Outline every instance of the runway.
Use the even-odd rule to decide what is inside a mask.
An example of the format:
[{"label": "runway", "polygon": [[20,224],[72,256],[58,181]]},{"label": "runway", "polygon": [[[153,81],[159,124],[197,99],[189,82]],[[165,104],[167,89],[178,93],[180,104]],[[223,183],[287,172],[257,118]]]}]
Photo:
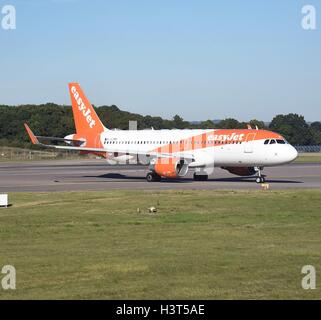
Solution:
[{"label": "runway", "polygon": [[[113,165],[108,165],[102,160],[60,160],[58,161],[50,161],[15,163],[0,163],[0,192],[14,192],[65,191],[88,190],[131,189],[160,189],[164,190],[171,189],[257,189],[259,186],[254,181],[253,177],[237,177],[219,168],[215,168],[214,173],[206,182],[193,181],[192,172],[183,178],[175,180],[170,180],[164,179],[160,182],[149,183],[144,179],[148,168],[141,166]],[[271,168],[265,168],[263,173],[267,175],[267,181],[272,189],[301,188],[321,188],[321,164],[314,163],[312,164],[293,164]]]},{"label": "runway", "polygon": [[[215,168],[214,173],[207,182],[197,182],[192,180],[192,172],[182,179],[176,180],[164,180],[160,182],[148,183],[145,179],[147,168],[142,166],[108,165],[102,160],[64,160],[54,161],[50,161],[15,163],[0,163],[0,192],[37,192],[93,190],[130,189],[158,189],[162,190],[175,189],[256,189],[261,187],[255,183],[253,177],[245,178],[234,176],[219,168]],[[265,168],[263,173],[267,175],[267,181],[272,189],[299,188],[321,188],[321,164],[313,163],[315,164],[293,164],[271,168]]]}]

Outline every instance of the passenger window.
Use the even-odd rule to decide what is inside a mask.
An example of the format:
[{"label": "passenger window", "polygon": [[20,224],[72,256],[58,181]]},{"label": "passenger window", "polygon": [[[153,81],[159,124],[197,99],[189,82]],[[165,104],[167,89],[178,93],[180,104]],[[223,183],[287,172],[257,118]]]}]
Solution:
[{"label": "passenger window", "polygon": [[270,144],[275,144],[276,142],[273,138],[270,142]]},{"label": "passenger window", "polygon": [[266,145],[270,143],[268,142],[271,140],[268,139],[264,141],[265,146]]}]

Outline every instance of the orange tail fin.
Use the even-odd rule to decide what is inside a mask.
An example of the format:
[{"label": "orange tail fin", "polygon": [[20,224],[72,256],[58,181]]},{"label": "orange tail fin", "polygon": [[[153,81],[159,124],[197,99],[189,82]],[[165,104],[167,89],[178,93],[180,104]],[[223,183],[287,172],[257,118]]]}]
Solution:
[{"label": "orange tail fin", "polygon": [[69,83],[69,91],[72,103],[72,107],[75,125],[76,129],[76,133],[92,137],[96,136],[102,132],[107,130],[102,123],[96,113],[89,101],[86,97],[78,83]]}]

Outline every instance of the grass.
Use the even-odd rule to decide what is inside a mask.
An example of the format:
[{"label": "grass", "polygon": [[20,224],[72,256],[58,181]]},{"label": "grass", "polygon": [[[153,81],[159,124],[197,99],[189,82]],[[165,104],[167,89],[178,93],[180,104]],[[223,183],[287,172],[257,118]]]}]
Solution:
[{"label": "grass", "polygon": [[321,163],[321,154],[320,152],[318,153],[300,153],[298,157],[295,161],[295,163]]},{"label": "grass", "polygon": [[[9,195],[12,207],[0,210],[0,266],[11,264],[15,266],[17,274],[17,290],[5,291],[0,288],[0,299],[200,299],[321,299],[321,287],[308,291],[301,289],[301,267],[310,263],[317,268],[317,278],[321,268],[321,240],[320,236],[321,214],[321,190],[244,191],[128,191],[41,193],[13,193]],[[148,206],[157,206],[157,214],[148,214]]]},{"label": "grass", "polygon": [[81,159],[88,158],[88,155],[79,155],[78,153],[71,151],[61,151],[45,149],[41,150],[28,149],[9,147],[0,146],[0,162],[21,162],[30,161],[49,160],[53,160],[62,159],[66,160],[73,159]]}]

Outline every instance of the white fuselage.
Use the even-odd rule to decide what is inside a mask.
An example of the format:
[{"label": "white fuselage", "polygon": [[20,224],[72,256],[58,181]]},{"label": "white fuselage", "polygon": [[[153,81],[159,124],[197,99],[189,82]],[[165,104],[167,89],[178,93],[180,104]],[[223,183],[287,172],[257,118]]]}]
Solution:
[{"label": "white fuselage", "polygon": [[[146,154],[160,148],[164,152],[170,152],[180,149],[181,154],[192,155],[196,161],[189,166],[192,167],[203,166],[204,164],[217,167],[255,167],[274,166],[292,162],[297,156],[297,152],[295,148],[286,142],[282,143],[277,143],[275,138],[273,144],[263,144],[268,139],[255,139],[256,130],[245,130],[234,134],[215,136],[216,130],[211,129],[207,130],[181,130],[176,129],[172,130],[131,130],[127,131],[117,130],[108,130],[102,133],[100,138],[102,146],[109,150],[107,159],[114,161],[123,162],[134,159],[126,155],[126,153],[135,154]],[[138,163],[148,164],[148,156],[138,157]],[[194,138],[203,136],[202,140]],[[123,149],[123,153],[118,151]],[[220,133],[225,130],[219,130]]]}]

